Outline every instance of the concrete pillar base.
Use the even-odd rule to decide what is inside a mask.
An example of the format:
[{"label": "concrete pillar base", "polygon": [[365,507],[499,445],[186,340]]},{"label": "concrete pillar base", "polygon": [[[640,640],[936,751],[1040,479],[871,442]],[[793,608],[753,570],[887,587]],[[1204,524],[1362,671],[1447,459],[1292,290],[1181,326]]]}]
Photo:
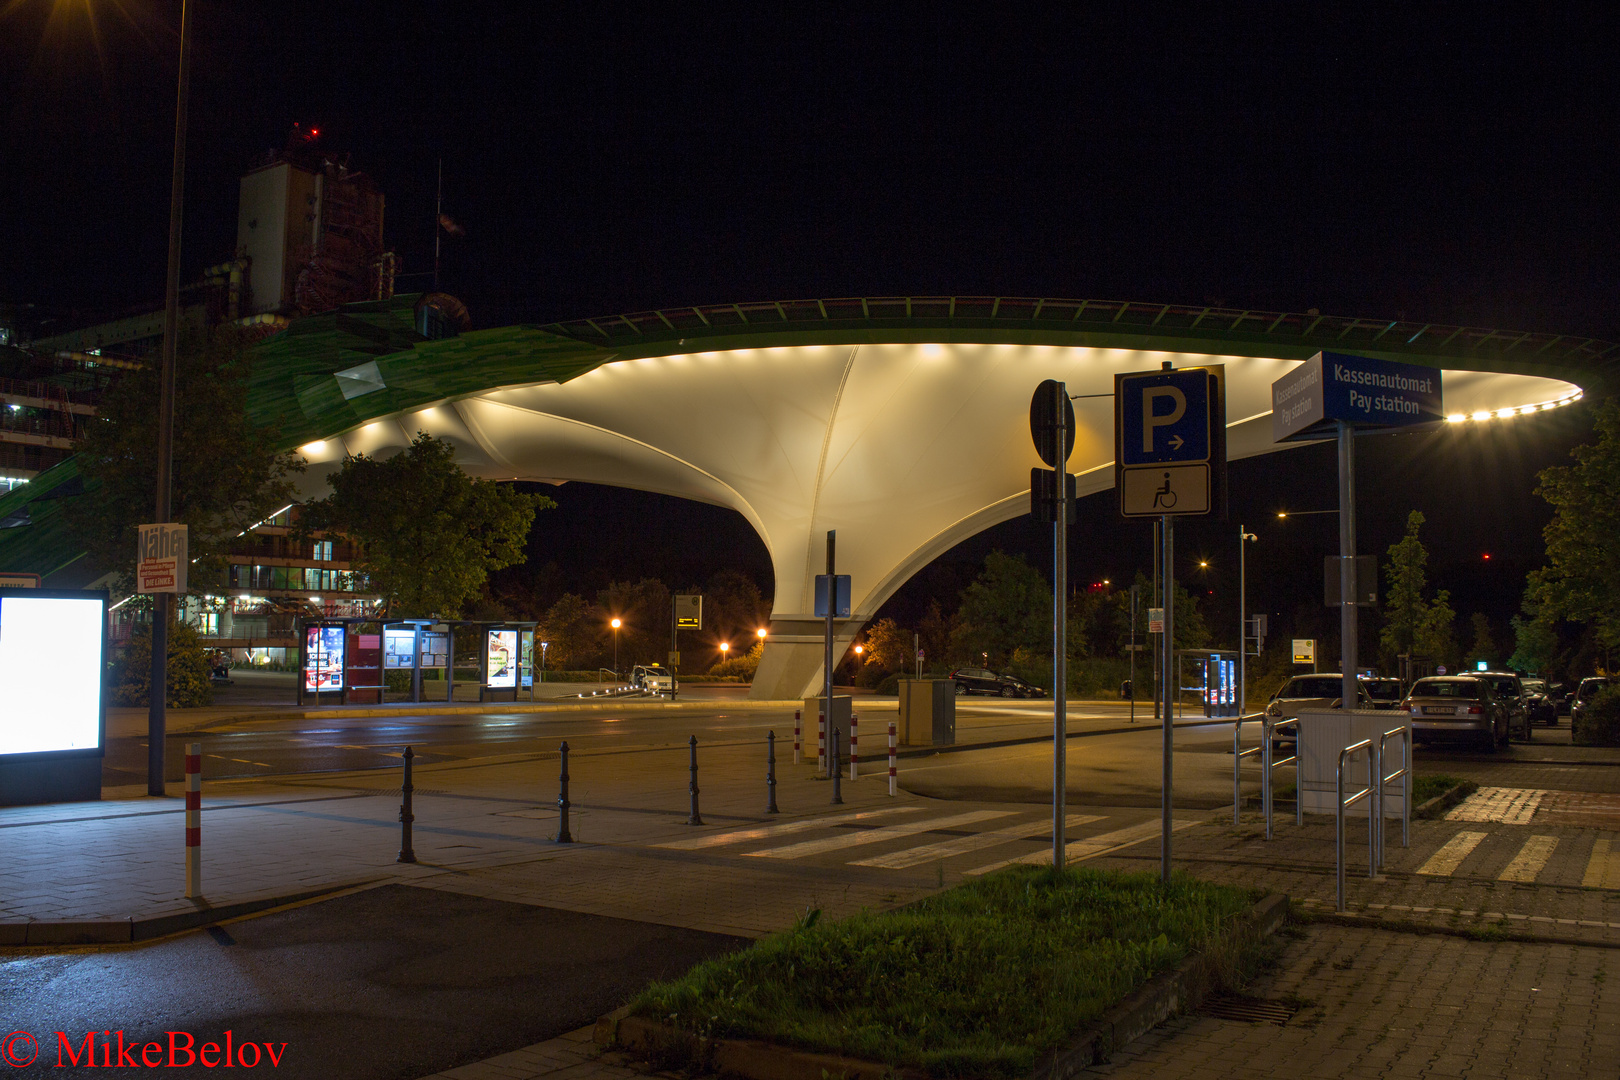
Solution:
[{"label": "concrete pillar base", "polygon": [[[749,694],[751,700],[778,700],[801,699],[824,691],[824,650],[825,620],[809,617],[777,617],[772,620],[761,661]],[[834,665],[842,662],[855,636],[866,621],[865,617],[834,620]]]}]

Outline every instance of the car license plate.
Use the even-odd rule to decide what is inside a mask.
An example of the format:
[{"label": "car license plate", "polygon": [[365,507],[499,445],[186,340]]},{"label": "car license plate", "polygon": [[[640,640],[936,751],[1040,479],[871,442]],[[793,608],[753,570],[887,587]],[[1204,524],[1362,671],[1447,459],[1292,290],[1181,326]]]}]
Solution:
[{"label": "car license plate", "polygon": [[1423,715],[1455,715],[1455,706],[1423,706]]}]

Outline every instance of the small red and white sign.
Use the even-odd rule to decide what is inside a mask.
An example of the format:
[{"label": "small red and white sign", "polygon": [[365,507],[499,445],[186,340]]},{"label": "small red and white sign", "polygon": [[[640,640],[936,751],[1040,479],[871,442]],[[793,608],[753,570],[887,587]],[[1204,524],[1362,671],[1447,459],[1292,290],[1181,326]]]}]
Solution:
[{"label": "small red and white sign", "polygon": [[41,584],[41,579],[39,575],[31,573],[9,572],[0,572],[0,588],[39,588]]},{"label": "small red and white sign", "polygon": [[184,594],[187,589],[187,570],[189,565],[188,526],[172,524],[151,524],[138,526],[137,592],[141,594],[168,593]]}]

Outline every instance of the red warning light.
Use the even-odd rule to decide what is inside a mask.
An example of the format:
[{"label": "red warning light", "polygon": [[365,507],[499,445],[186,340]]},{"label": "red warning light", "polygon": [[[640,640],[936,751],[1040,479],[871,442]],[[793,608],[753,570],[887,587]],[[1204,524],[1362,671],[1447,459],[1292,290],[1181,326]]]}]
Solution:
[{"label": "red warning light", "polygon": [[1485,553],[1481,556],[1483,560],[1488,561],[1491,559],[1491,555],[1489,553]]}]

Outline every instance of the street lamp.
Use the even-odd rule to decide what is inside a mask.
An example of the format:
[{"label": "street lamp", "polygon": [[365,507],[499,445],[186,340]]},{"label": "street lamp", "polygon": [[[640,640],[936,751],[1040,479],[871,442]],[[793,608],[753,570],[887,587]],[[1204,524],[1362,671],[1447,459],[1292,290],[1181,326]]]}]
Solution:
[{"label": "street lamp", "polygon": [[610,624],[614,632],[614,672],[616,679],[618,676],[617,667],[619,660],[619,632],[622,622],[620,618],[613,617]]},{"label": "street lamp", "polygon": [[756,630],[756,635],[760,640],[764,640],[767,636],[768,632],[767,628],[761,627]]},{"label": "street lamp", "polygon": [[1276,514],[1279,520],[1291,517],[1309,516],[1325,514],[1336,514],[1340,511],[1334,508],[1329,510],[1323,510],[1296,512],[1280,511]]},{"label": "street lamp", "polygon": [[719,646],[722,656],[722,662],[724,662],[728,655],[730,646],[728,642],[722,642]]},{"label": "street lamp", "polygon": [[542,658],[540,676],[540,682],[543,683],[544,679],[544,673],[546,665],[546,653],[549,643],[548,641],[542,641],[540,644],[542,651]]},{"label": "street lamp", "polygon": [[[191,2],[182,0],[167,264],[161,361],[155,523],[164,525],[171,520],[171,486],[177,342],[178,338],[180,254],[189,86]],[[154,594],[149,690],[148,794],[161,797],[165,795],[166,693],[159,689],[167,686],[167,632],[172,600],[169,593]]]}]

